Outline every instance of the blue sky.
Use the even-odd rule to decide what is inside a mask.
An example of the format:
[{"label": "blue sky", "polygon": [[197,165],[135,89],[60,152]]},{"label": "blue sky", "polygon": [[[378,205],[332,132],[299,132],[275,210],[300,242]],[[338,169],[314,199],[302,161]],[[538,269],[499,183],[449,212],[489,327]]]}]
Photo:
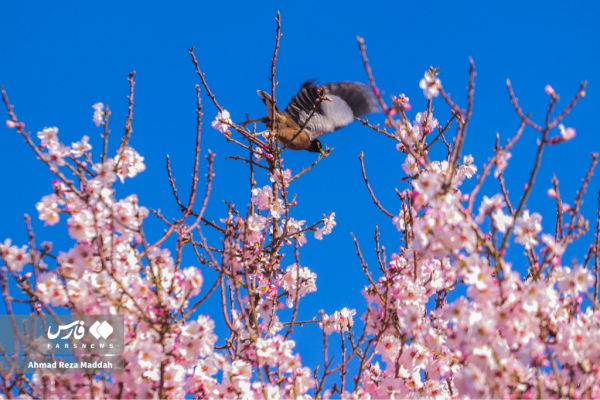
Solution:
[{"label": "blue sky", "polygon": [[[136,4],[111,1],[101,3],[67,1],[50,3],[3,2],[0,11],[4,17],[0,29],[0,84],[5,85],[18,116],[33,134],[46,126],[58,126],[60,139],[67,145],[88,134],[97,156],[100,150],[99,130],[92,122],[92,105],[97,102],[110,103],[113,153],[123,130],[127,108],[127,72],[137,70],[132,145],[146,160],[147,170],[123,186],[116,182],[118,198],[137,192],[141,203],[170,217],[178,216],[167,179],[164,160],[169,153],[180,192],[184,195],[189,189],[195,129],[195,84],[199,83],[187,50],[196,45],[196,55],[214,94],[236,121],[265,116],[265,109],[255,90],[271,88],[268,78],[273,47],[276,11],[281,10],[283,34],[277,67],[279,106],[286,104],[305,79],[367,81],[354,36],[364,37],[378,86],[388,95],[404,93],[412,99],[412,116],[426,107],[418,82],[427,68],[439,65],[443,86],[461,106],[465,104],[469,55],[474,59],[477,69],[474,115],[463,151],[473,154],[479,169],[491,154],[497,131],[504,142],[520,125],[508,98],[505,81],[510,76],[523,109],[541,122],[549,100],[543,87],[550,83],[561,96],[560,109],[566,105],[584,79],[589,79],[587,95],[564,122],[578,131],[575,140],[548,148],[527,208],[543,213],[545,232],[554,231],[554,202],[544,194],[555,171],[564,201],[571,202],[590,163],[589,152],[600,150],[595,114],[600,107],[600,97],[597,76],[600,63],[600,3],[592,1],[567,3],[548,1],[538,4],[519,2],[319,2],[179,2],[175,5],[152,1]],[[322,308],[328,314],[345,307],[366,311],[359,294],[366,283],[349,234],[354,231],[370,266],[375,269],[373,233],[376,222],[380,225],[383,243],[390,253],[399,249],[399,236],[389,219],[374,207],[362,180],[358,155],[363,150],[371,185],[386,208],[397,213],[399,205],[393,188],[403,189],[401,165],[404,159],[390,140],[356,123],[321,140],[336,151],[291,188],[298,196],[295,218],[317,221],[323,213],[336,212],[337,228],[321,242],[311,239],[301,252],[301,263],[316,272],[319,291],[302,299],[299,319],[311,319]],[[16,133],[1,125],[0,157],[4,187],[0,210],[0,241],[9,236],[17,243],[27,243],[23,213],[32,215],[38,240],[54,240],[56,248],[66,250],[73,242],[64,236],[64,223],[46,228],[36,220],[35,202],[51,191],[51,174]],[[241,152],[208,126],[217,111],[203,91],[204,112],[202,150],[216,152],[214,189],[206,216],[217,220],[227,211],[221,200],[230,200],[243,210],[249,199],[247,170],[241,163],[224,158]],[[514,204],[519,198],[532,167],[537,134],[528,128],[517,145],[505,174]],[[294,331],[305,363],[313,367],[323,359],[313,342],[321,337],[314,325]],[[296,172],[313,161],[316,154],[286,151],[286,166]],[[591,184],[582,211],[593,222],[599,183],[596,177]],[[567,253],[580,259],[593,237],[589,233]],[[162,225],[150,216],[146,229],[151,239],[160,236]],[[450,115],[440,98],[436,101],[434,115],[443,123]],[[490,195],[500,191],[496,182],[490,178],[482,193]],[[509,251],[517,256],[523,250],[513,242]],[[217,313],[214,302],[200,312]],[[183,264],[198,265],[189,253]],[[262,175],[257,182],[262,186],[268,180]],[[380,114],[371,120],[383,121]]]}]

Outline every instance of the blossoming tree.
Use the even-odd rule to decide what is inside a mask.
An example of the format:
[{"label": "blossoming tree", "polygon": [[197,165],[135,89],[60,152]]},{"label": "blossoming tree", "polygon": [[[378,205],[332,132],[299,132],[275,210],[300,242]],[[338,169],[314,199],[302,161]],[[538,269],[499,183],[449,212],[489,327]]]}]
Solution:
[{"label": "blossoming tree", "polygon": [[[585,94],[585,82],[562,110],[554,111],[560,98],[549,85],[546,89],[550,102],[545,120],[535,122],[520,108],[509,80],[507,85],[520,127],[504,146],[498,137],[494,156],[478,168],[473,156],[461,152],[472,115],[475,66],[471,60],[466,106],[453,102],[432,67],[418,84],[423,91],[422,111],[412,115],[408,97],[400,94],[388,105],[375,84],[362,38],[357,39],[372,90],[386,116],[384,128],[361,119],[362,125],[394,140],[403,170],[398,174],[407,187],[398,193],[400,214],[389,213],[381,204],[369,184],[362,155],[360,159],[366,187],[383,217],[396,227],[403,245],[398,253],[387,255],[375,235],[378,272],[369,270],[356,239],[356,251],[365,275],[364,306],[359,312],[345,308],[329,316],[322,311],[312,328],[322,330],[324,363],[314,370],[304,366],[291,338],[301,298],[317,290],[317,275],[299,263],[299,248],[309,240],[324,240],[336,225],[334,213],[312,222],[294,219],[293,182],[330,154],[331,148],[295,176],[285,167],[281,156],[286,150],[272,132],[256,138],[255,132],[234,123],[209,88],[191,48],[190,55],[207,94],[219,111],[211,126],[248,156],[233,156],[249,165],[251,202],[240,209],[229,203],[227,213],[217,222],[204,218],[212,185],[214,153],[208,152],[206,189],[203,196],[199,187],[202,104],[197,84],[197,130],[192,187],[189,199],[179,197],[169,163],[167,169],[179,215],[171,220],[158,211],[151,212],[166,224],[161,239],[151,243],[144,233],[144,221],[151,215],[134,194],[120,199],[112,185],[118,178],[124,183],[145,169],[144,158],[130,146],[134,99],[134,73],[129,74],[129,107],[125,132],[115,155],[107,151],[110,109],[95,103],[93,121],[104,129],[99,155],[92,158],[92,146],[99,146],[86,136],[69,147],[59,140],[57,128],[42,128],[34,138],[20,121],[3,88],[3,99],[8,111],[7,126],[22,136],[38,157],[56,176],[52,191],[37,203],[38,217],[49,226],[67,218],[67,234],[77,242],[72,248],[56,252],[50,242],[37,243],[28,218],[29,244],[13,244],[8,238],[0,247],[3,268],[0,281],[6,309],[12,314],[15,300],[28,305],[32,313],[54,315],[58,308],[77,314],[123,314],[125,318],[125,372],[111,376],[70,374],[51,375],[15,373],[3,375],[0,387],[5,397],[40,398],[185,398],[282,398],[315,397],[369,398],[600,397],[600,313],[598,303],[600,213],[596,222],[595,238],[582,262],[567,266],[562,257],[567,247],[589,229],[589,223],[580,212],[580,205],[598,158],[596,154],[571,207],[562,201],[557,180],[547,194],[556,200],[556,223],[553,227],[538,213],[525,207],[540,165],[544,148],[573,138],[576,131],[561,124],[569,112]],[[519,198],[509,197],[502,174],[511,156],[510,151],[526,128],[539,134],[538,149],[524,194]],[[504,252],[510,242],[523,248],[527,274],[518,274]],[[433,114],[434,101],[445,101],[452,111],[441,126]],[[493,169],[500,192],[477,196]],[[202,304],[211,296],[220,296],[221,310],[208,316]],[[271,69],[271,97],[275,99],[275,70],[280,34],[278,17],[277,41]],[[428,154],[433,145],[446,149],[444,159],[432,160]],[[331,358],[330,335],[339,335],[342,348]],[[200,267],[182,265],[182,253],[194,254]],[[466,179],[477,179],[473,191],[463,193],[461,186]],[[215,324],[224,324],[230,336],[216,337]],[[213,230],[221,239],[211,244],[203,232]],[[270,185],[255,186],[255,176],[269,177]],[[283,308],[292,309],[291,321],[279,320]],[[284,248],[292,249],[295,263],[282,256]],[[21,298],[10,292],[13,281],[22,293]],[[206,275],[217,277],[209,287],[203,285]],[[364,327],[358,330],[353,322],[360,317]],[[174,238],[175,246],[169,250],[166,243]],[[448,296],[458,290],[462,296]]]}]

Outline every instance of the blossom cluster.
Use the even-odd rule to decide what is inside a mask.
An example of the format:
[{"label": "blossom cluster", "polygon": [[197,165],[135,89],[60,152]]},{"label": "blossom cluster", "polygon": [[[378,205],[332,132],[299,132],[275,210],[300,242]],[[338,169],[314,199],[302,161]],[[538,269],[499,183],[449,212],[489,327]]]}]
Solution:
[{"label": "blossom cluster", "polygon": [[[472,178],[477,171],[473,158],[467,155],[454,169],[447,160],[439,162],[416,158],[427,137],[417,128],[424,117],[418,116],[412,126],[405,121],[399,139],[398,149],[407,153],[402,169],[412,180],[412,190],[401,194],[404,200],[399,214],[391,221],[405,237],[406,244],[387,266],[382,277],[362,292],[370,308],[362,316],[368,333],[377,337],[375,353],[381,356],[380,361],[368,365],[360,378],[362,387],[352,395],[376,398],[403,398],[415,395],[428,398],[581,397],[600,397],[599,344],[600,312],[596,311],[595,304],[582,309],[582,299],[595,284],[593,272],[581,265],[565,266],[561,259],[571,238],[543,232],[542,215],[525,209],[519,214],[506,210],[506,192],[483,197],[477,215],[470,214],[466,203],[471,195],[461,193],[460,186],[465,178]],[[504,257],[504,244],[511,229],[515,241],[527,251],[530,264],[528,276],[522,277]],[[426,98],[431,99],[442,84],[427,73],[421,83]],[[500,177],[510,158],[510,152],[498,152],[496,178]],[[465,295],[448,302],[448,294],[459,283],[466,287]],[[559,128],[564,141],[575,135],[566,133],[562,124]],[[560,213],[571,210],[569,206],[558,209]],[[486,217],[490,217],[490,228],[485,228]]]},{"label": "blossom cluster", "polygon": [[[362,291],[363,309],[313,310],[313,320],[298,321],[298,308],[304,297],[317,291],[317,273],[300,263],[299,248],[310,248],[311,231],[317,241],[334,232],[336,212],[318,218],[296,215],[297,195],[293,193],[295,176],[284,166],[274,133],[261,140],[231,122],[230,114],[222,108],[211,126],[224,134],[241,133],[249,142],[251,174],[250,200],[239,209],[229,202],[227,212],[215,221],[204,217],[209,190],[200,209],[193,208],[196,192],[191,193],[187,207],[179,197],[169,168],[169,178],[181,216],[170,220],[157,211],[152,211],[166,226],[157,242],[149,242],[143,228],[151,213],[135,194],[120,199],[113,185],[118,177],[123,184],[145,170],[144,158],[129,145],[129,130],[115,153],[93,157],[90,136],[68,146],[60,143],[56,126],[37,132],[40,142],[32,147],[57,176],[49,193],[36,204],[39,219],[47,225],[63,224],[73,245],[57,252],[51,242],[16,246],[9,238],[0,244],[0,259],[34,313],[48,313],[59,307],[78,314],[124,314],[125,326],[124,373],[110,376],[34,374],[31,379],[17,373],[8,378],[22,397],[74,398],[92,395],[99,398],[274,398],[503,398],[600,397],[600,312],[597,308],[598,265],[591,271],[592,248],[583,263],[565,261],[566,248],[588,228],[579,212],[580,196],[573,207],[562,202],[556,189],[547,191],[556,200],[560,218],[572,217],[571,223],[553,225],[532,207],[525,207],[526,194],[517,204],[504,189],[503,174],[512,156],[509,150],[521,133],[506,148],[496,148],[494,157],[482,169],[471,155],[460,154],[467,122],[463,110],[449,101],[459,132],[444,159],[430,159],[429,147],[447,131],[433,115],[432,101],[439,95],[448,100],[434,67],[418,83],[428,104],[409,121],[406,113],[412,110],[405,95],[393,99],[396,114],[386,110],[399,158],[397,172],[407,187],[397,192],[400,204],[397,216],[386,211],[368,190],[398,232],[402,246],[387,259],[376,235],[378,274],[370,271],[356,242],[357,252],[368,282]],[[324,365],[311,370],[296,350],[299,329],[314,329],[323,337]],[[556,145],[575,136],[575,130],[560,123],[565,112],[539,132],[544,135],[538,146]],[[492,167],[502,190],[476,197]],[[93,105],[95,127],[108,125],[108,110],[100,103]],[[327,357],[332,341],[339,336],[342,348],[337,366]],[[30,138],[13,113],[6,126]],[[221,240],[209,243],[203,230],[212,228]],[[507,246],[515,246],[525,255],[508,258]],[[218,310],[203,303],[213,294],[220,303]],[[210,154],[207,179],[210,190],[213,158]],[[559,99],[550,85],[545,89],[554,103]],[[76,185],[64,175],[70,171],[78,181]],[[469,180],[476,187],[470,191],[463,189]],[[325,388],[336,373],[341,379]],[[200,267],[187,264],[194,256]],[[549,139],[552,128],[560,133]]]}]

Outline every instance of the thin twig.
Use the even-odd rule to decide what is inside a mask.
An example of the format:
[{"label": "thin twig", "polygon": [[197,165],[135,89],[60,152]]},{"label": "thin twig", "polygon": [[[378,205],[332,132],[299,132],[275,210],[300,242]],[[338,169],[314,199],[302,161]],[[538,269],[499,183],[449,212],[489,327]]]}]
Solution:
[{"label": "thin twig", "polygon": [[364,157],[364,153],[363,155],[362,151],[359,157],[361,163],[362,175],[368,190],[373,200],[375,205],[385,214],[390,218],[394,218],[396,216],[395,215],[386,210],[377,199],[374,193],[369,184],[365,169],[363,157]]},{"label": "thin twig", "polygon": [[175,180],[172,175],[172,172],[170,162],[170,158],[168,154],[167,156],[167,169],[169,181],[175,198],[177,203],[182,211],[185,210],[185,207],[181,202],[178,196],[178,193],[175,184]]},{"label": "thin twig", "polygon": [[538,125],[533,122],[529,117],[525,115],[518,103],[518,99],[515,95],[509,78],[506,82],[509,93],[510,98],[513,105],[519,117],[534,129],[538,131],[543,133],[544,129]]},{"label": "thin twig", "polygon": [[553,119],[551,123],[549,124],[550,128],[554,128],[571,110],[582,97],[586,95],[585,89],[587,85],[587,80],[580,84],[580,87],[574,98],[571,101],[565,108],[557,117]]},{"label": "thin twig", "polygon": [[364,67],[370,84],[373,92],[377,99],[382,109],[386,115],[387,123],[398,133],[398,129],[395,123],[390,114],[391,109],[387,106],[383,99],[381,92],[376,85],[374,77],[366,53],[366,47],[364,39],[357,35],[356,38],[358,42],[360,54],[363,61]]},{"label": "thin twig", "polygon": [[250,164],[251,166],[255,166],[263,169],[268,171],[269,169],[266,167],[260,164],[259,164],[252,160],[244,158],[240,156],[226,156],[225,159],[230,159],[242,161],[247,164]]},{"label": "thin twig", "polygon": [[215,155],[209,149],[209,154],[206,158],[208,159],[208,167],[207,182],[206,191],[200,212],[198,214],[196,221],[188,228],[183,230],[186,234],[192,232],[198,225],[202,218],[207,206],[211,190],[212,184],[212,180],[214,176],[213,169],[213,163]]},{"label": "thin twig", "polygon": [[443,136],[443,135],[449,128],[452,122],[457,116],[457,114],[453,113],[452,114],[452,118],[449,120],[444,128],[441,128],[441,126],[438,126],[438,130],[439,132],[437,136],[424,148],[424,151],[427,151],[439,138]]},{"label": "thin twig", "polygon": [[216,108],[221,112],[223,112],[223,108],[219,105],[215,97],[211,91],[205,79],[204,74],[200,70],[198,62],[195,56],[194,51],[195,46],[194,46],[189,49],[189,52],[192,58],[192,62],[194,63],[196,70],[197,74],[200,76],[202,83],[205,88],[207,92],[207,93],[213,102]]},{"label": "thin twig", "polygon": [[309,171],[324,158],[328,157],[333,150],[335,150],[335,146],[334,148],[329,148],[322,154],[318,157],[318,159],[309,166],[304,168],[297,174],[288,181],[288,183],[290,183],[304,174]]},{"label": "thin twig", "polygon": [[[459,124],[459,128],[454,142],[454,147],[450,162],[451,167],[450,171],[454,171],[460,157],[460,153],[466,136],[468,124],[472,115],[473,105],[474,89],[475,67],[473,59],[469,57],[470,65],[468,91],[468,103],[466,115],[463,121]],[[451,172],[450,177],[450,183],[455,174]]]},{"label": "thin twig", "polygon": [[187,215],[192,208],[196,195],[197,189],[198,175],[199,165],[200,147],[201,141],[202,115],[202,107],[200,95],[200,89],[199,85],[196,85],[197,101],[197,119],[196,140],[194,166],[192,178],[192,183],[190,196],[187,209],[185,214],[183,218],[187,217]]},{"label": "thin twig", "polygon": [[555,240],[558,242],[564,235],[563,223],[562,216],[563,212],[562,207],[562,202],[559,189],[559,182],[555,175],[553,175],[552,183],[556,194],[557,212],[557,219],[555,229]]},{"label": "thin twig", "polygon": [[476,196],[484,182],[491,169],[503,155],[505,155],[508,150],[511,149],[520,137],[523,131],[525,126],[525,122],[523,120],[517,132],[514,137],[510,140],[504,148],[500,149],[498,145],[499,137],[497,133],[497,140],[496,153],[492,159],[484,167],[482,173],[479,179],[477,184],[473,190],[470,195],[467,211],[471,214],[475,200]]},{"label": "thin twig", "polygon": [[102,163],[105,163],[107,155],[108,138],[111,131],[108,127],[109,118],[111,114],[111,112],[109,108],[109,104],[107,103],[105,108],[104,115],[104,133],[102,136],[103,142]]},{"label": "thin twig", "polygon": [[271,114],[273,117],[272,126],[272,130],[274,127],[276,117],[276,102],[275,91],[277,83],[275,77],[275,73],[277,57],[280,43],[281,33],[281,22],[280,13],[278,10],[276,20],[277,24],[276,33],[276,42],[273,56],[271,66],[271,74],[270,78],[271,84]]},{"label": "thin twig", "polygon": [[118,155],[118,159],[115,164],[114,171],[117,172],[123,157],[122,157],[129,141],[132,131],[133,106],[134,104],[134,89],[135,83],[133,78],[137,72],[134,70],[128,74],[128,80],[130,85],[130,89],[129,94],[127,98],[129,103],[128,108],[128,112],[125,127],[125,133],[123,137],[119,148]]},{"label": "thin twig", "polygon": [[374,125],[370,123],[367,119],[363,119],[358,117],[355,117],[356,120],[360,121],[362,125],[367,126],[372,129],[378,132],[383,134],[387,137],[396,141],[398,141],[398,138],[394,135],[380,128],[379,127],[378,125]]},{"label": "thin twig", "polygon": [[501,191],[504,197],[508,209],[510,213],[514,216],[515,212],[511,202],[509,198],[509,191],[506,189],[503,174],[502,172],[500,175],[499,173],[498,179],[501,189]]},{"label": "thin twig", "polygon": [[595,282],[594,287],[594,291],[593,310],[596,311],[598,303],[598,293],[600,281],[600,190],[597,197],[598,203],[597,214],[596,227],[596,231],[594,247],[595,259],[594,268]]},{"label": "thin twig", "polygon": [[[548,125],[544,128],[540,128],[528,119],[528,117],[523,114],[516,101],[516,98],[509,81],[507,78],[507,84],[511,99],[520,118],[531,126],[537,130],[537,128],[541,129],[542,134],[542,138],[539,142],[534,166],[524,193],[522,196],[518,206],[513,215],[513,221],[503,238],[500,250],[501,251],[505,249],[508,243],[508,239],[516,223],[519,216],[525,205],[525,203],[533,187],[537,173],[541,164],[541,160],[544,148],[547,143],[547,139],[550,128]],[[557,98],[553,96],[547,115],[549,115],[557,100]]]},{"label": "thin twig", "polygon": [[11,120],[15,125],[17,130],[25,139],[25,140],[38,156],[62,182],[72,190],[80,199],[82,196],[81,192],[73,185],[73,181],[68,179],[55,165],[50,162],[33,142],[29,133],[24,130],[22,123],[18,119],[14,111],[14,106],[10,104],[8,97],[5,90],[4,86],[0,86],[2,93],[4,102]]}]

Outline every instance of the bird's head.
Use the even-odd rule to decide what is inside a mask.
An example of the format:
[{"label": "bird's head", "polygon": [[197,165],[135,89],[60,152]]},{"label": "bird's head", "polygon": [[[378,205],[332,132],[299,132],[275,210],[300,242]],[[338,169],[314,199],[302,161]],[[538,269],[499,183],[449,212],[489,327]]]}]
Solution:
[{"label": "bird's head", "polygon": [[307,149],[310,152],[314,152],[324,154],[325,152],[323,149],[321,142],[317,139],[316,139],[312,141],[310,145]]}]

